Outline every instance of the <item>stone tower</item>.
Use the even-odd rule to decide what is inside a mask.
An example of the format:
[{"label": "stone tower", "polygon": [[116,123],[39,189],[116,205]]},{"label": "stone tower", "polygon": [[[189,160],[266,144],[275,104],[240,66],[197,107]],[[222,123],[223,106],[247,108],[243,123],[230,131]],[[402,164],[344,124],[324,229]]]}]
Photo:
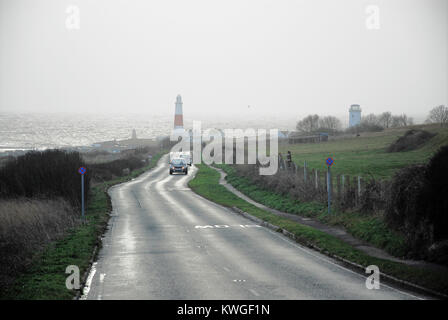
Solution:
[{"label": "stone tower", "polygon": [[350,106],[349,113],[349,127],[352,127],[360,124],[361,122],[361,110],[360,105],[354,104]]}]

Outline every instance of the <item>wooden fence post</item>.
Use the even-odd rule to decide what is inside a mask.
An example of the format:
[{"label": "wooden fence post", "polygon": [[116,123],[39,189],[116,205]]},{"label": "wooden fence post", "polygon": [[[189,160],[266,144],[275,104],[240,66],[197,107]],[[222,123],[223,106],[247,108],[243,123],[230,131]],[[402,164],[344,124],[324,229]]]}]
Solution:
[{"label": "wooden fence post", "polygon": [[307,179],[307,165],[305,160],[304,163],[304,181],[306,185]]},{"label": "wooden fence post", "polygon": [[353,184],[354,196],[355,206],[357,206],[359,201],[359,196],[357,184],[357,177],[355,177],[357,176],[353,177]]},{"label": "wooden fence post", "polygon": [[353,200],[351,192],[351,178],[348,174],[346,177],[347,185],[345,197],[347,204],[351,205],[351,204]]},{"label": "wooden fence post", "polygon": [[339,175],[338,174],[336,178],[337,190],[337,201],[340,202],[341,200],[341,176]]},{"label": "wooden fence post", "polygon": [[357,177],[358,189],[358,196],[360,199],[361,195],[361,177],[359,176]]}]

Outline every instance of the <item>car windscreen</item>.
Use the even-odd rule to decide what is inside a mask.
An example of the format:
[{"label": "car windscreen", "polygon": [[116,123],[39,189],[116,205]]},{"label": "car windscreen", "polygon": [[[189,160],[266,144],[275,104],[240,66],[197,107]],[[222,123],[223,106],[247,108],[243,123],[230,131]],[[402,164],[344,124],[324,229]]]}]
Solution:
[{"label": "car windscreen", "polygon": [[173,159],[171,163],[174,165],[181,165],[185,164],[184,160],[180,159]]}]

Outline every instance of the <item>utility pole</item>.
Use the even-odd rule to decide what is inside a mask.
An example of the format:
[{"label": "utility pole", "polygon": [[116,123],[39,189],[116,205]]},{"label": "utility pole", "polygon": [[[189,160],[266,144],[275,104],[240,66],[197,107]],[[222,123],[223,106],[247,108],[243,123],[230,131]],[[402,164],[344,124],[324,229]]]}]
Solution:
[{"label": "utility pole", "polygon": [[86,172],[86,168],[84,167],[80,167],[78,170],[78,172],[81,176],[81,199],[82,219],[84,222],[85,218],[85,209],[84,192],[84,176]]},{"label": "utility pole", "polygon": [[327,184],[328,202],[328,214],[331,214],[331,195],[332,191],[331,184],[331,166],[332,166],[334,162],[333,158],[329,157],[326,159],[327,169]]}]

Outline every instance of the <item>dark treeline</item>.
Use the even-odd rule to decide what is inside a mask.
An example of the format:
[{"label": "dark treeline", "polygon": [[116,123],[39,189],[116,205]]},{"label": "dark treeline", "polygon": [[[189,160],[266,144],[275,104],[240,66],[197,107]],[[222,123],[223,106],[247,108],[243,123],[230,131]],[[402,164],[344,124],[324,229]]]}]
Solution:
[{"label": "dark treeline", "polygon": [[[4,166],[0,168],[0,198],[17,198],[21,197],[32,198],[45,198],[50,199],[63,197],[73,206],[79,206],[81,198],[81,178],[78,172],[78,168],[86,165],[78,152],[68,152],[57,150],[48,150],[43,152],[34,151],[18,157],[7,162]],[[87,198],[89,191],[90,174],[85,174],[85,194]]]},{"label": "dark treeline", "polygon": [[119,177],[125,175],[125,169],[133,170],[138,169],[144,166],[146,162],[135,156],[130,156],[123,159],[119,159],[105,163],[91,164],[88,167],[89,170],[93,179],[100,181],[104,181],[113,179],[115,177]]},{"label": "dark treeline", "polygon": [[378,132],[390,128],[397,128],[409,126],[414,124],[414,121],[412,117],[409,117],[405,114],[398,115],[394,115],[389,112],[384,112],[378,115],[374,114],[369,114],[362,117],[360,124],[346,129],[346,133],[372,132]]},{"label": "dark treeline", "polygon": [[296,123],[296,131],[303,134],[311,134],[321,132],[326,132],[332,134],[350,133],[371,132],[377,132],[389,128],[396,128],[409,126],[414,124],[413,119],[405,114],[398,115],[394,115],[389,112],[384,112],[378,115],[372,114],[365,115],[361,119],[361,123],[355,126],[349,128],[343,129],[341,121],[337,118],[333,116],[329,116],[309,115]]}]

